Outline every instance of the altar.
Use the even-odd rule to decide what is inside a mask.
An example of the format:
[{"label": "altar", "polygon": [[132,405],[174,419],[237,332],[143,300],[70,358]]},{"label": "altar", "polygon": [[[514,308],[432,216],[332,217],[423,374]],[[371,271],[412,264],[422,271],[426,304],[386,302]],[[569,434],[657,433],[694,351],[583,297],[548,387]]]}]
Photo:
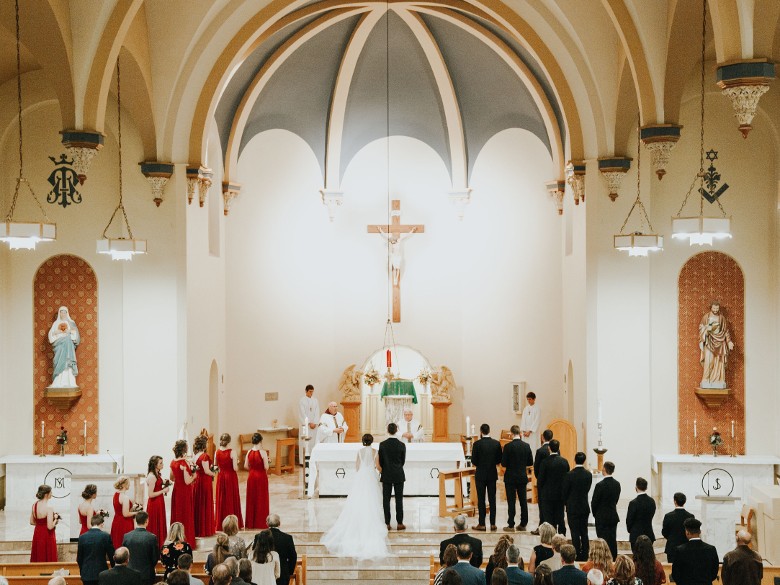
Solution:
[{"label": "altar", "polygon": [[677,454],[658,454],[652,456],[652,468],[658,479],[657,484],[660,488],[659,498],[662,510],[671,510],[673,506],[673,494],[679,491],[685,493],[688,500],[686,508],[698,515],[700,511],[701,501],[697,496],[720,497],[734,496],[739,499],[739,506],[747,504],[751,486],[760,485],[773,485],[775,476],[780,465],[780,458],[773,456],[740,456],[734,457],[705,455],[697,456]]},{"label": "altar", "polygon": [[[463,449],[460,443],[407,443],[406,460],[404,468],[406,479],[404,490],[404,496],[437,496],[439,492],[439,471],[456,469],[466,464]],[[356,472],[355,465],[357,454],[362,445],[358,443],[320,443],[313,449],[310,460],[310,478],[307,495],[311,498],[315,493],[315,486],[320,496],[347,496]],[[373,447],[378,450],[376,442]]]}]

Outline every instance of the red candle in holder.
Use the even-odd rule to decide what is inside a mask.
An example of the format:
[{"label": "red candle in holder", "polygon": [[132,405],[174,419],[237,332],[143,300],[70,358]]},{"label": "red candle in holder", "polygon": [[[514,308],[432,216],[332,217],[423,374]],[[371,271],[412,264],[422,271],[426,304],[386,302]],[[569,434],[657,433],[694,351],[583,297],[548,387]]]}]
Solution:
[{"label": "red candle in holder", "polygon": [[391,351],[392,350],[388,349],[386,351],[386,359],[387,367],[390,368],[391,366]]}]

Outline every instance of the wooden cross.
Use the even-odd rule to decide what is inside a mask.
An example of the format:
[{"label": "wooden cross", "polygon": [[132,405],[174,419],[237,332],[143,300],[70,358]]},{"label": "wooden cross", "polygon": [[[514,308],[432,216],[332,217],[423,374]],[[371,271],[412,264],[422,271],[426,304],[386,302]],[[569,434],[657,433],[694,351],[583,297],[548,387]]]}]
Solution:
[{"label": "wooden cross", "polygon": [[383,224],[367,225],[367,233],[378,233],[386,239],[390,254],[391,268],[392,293],[393,302],[392,319],[393,323],[400,323],[401,319],[400,306],[400,274],[402,253],[400,246],[401,241],[415,233],[424,233],[424,225],[420,224],[401,225],[400,220],[400,200],[391,200],[391,224]]}]

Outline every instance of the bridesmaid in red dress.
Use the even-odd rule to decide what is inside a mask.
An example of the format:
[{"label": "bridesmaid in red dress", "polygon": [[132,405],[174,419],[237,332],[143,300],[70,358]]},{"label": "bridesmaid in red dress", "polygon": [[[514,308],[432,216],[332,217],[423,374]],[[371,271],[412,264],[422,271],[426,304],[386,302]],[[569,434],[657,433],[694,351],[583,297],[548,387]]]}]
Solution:
[{"label": "bridesmaid in red dress", "polygon": [[40,485],[36,495],[37,500],[32,509],[29,523],[35,527],[33,535],[30,562],[57,562],[56,526],[59,520],[59,516],[48,503],[51,498],[51,487],[47,485]]},{"label": "bridesmaid in red dress", "polygon": [[212,536],[215,532],[213,485],[213,479],[216,474],[211,469],[212,463],[211,459],[206,451],[208,440],[205,435],[199,435],[193,443],[193,451],[197,468],[193,494],[195,510],[195,536],[200,537]]},{"label": "bridesmaid in red dress", "polygon": [[215,454],[215,462],[219,469],[217,476],[216,495],[215,529],[221,532],[224,519],[232,514],[238,518],[238,529],[243,528],[243,518],[240,501],[238,480],[235,462],[232,454],[232,450],[228,447],[231,441],[231,434],[223,433],[220,437],[220,445]]},{"label": "bridesmaid in red dress", "polygon": [[161,472],[163,468],[163,457],[155,455],[150,458],[148,465],[148,473],[146,478],[147,492],[148,496],[146,510],[149,515],[149,522],[146,529],[157,536],[159,542],[163,542],[167,534],[167,522],[165,504],[165,497],[171,487],[163,485],[163,480],[161,476]]},{"label": "bridesmaid in red dress", "polygon": [[196,477],[191,472],[190,464],[185,457],[188,445],[186,440],[177,440],[173,449],[175,459],[170,463],[170,479],[174,482],[171,503],[171,523],[179,522],[184,526],[185,534],[190,535],[195,535],[194,505],[193,496],[193,483]]},{"label": "bridesmaid in red dress", "polygon": [[130,483],[127,477],[121,476],[114,485],[116,492],[113,498],[114,515],[111,530],[111,538],[115,549],[121,547],[125,534],[134,530],[134,518],[137,511],[132,510],[135,504],[127,493]]},{"label": "bridesmaid in red dress", "polygon": [[94,484],[87,484],[82,494],[83,501],[78,506],[78,512],[80,523],[80,531],[79,535],[83,534],[89,530],[91,519],[96,512],[94,509],[93,504],[97,494],[97,486]]},{"label": "bridesmaid in red dress", "polygon": [[267,529],[267,517],[269,513],[269,497],[268,478],[266,470],[268,466],[267,454],[262,447],[262,437],[260,433],[254,433],[252,437],[252,447],[248,452],[243,466],[249,470],[246,492],[246,504],[245,527],[249,529]]}]

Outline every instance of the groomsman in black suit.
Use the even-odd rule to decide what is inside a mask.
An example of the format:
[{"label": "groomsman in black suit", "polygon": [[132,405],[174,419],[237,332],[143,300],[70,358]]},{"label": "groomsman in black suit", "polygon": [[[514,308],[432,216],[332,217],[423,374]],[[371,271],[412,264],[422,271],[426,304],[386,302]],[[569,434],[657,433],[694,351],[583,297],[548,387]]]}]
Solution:
[{"label": "groomsman in black suit", "polygon": [[97,585],[100,573],[107,570],[107,562],[114,566],[113,556],[115,552],[110,535],[101,529],[104,523],[104,516],[95,513],[91,520],[91,529],[79,536],[77,550],[77,562],[79,566],[81,579],[84,585]]},{"label": "groomsman in black suit", "polygon": [[575,456],[575,467],[565,475],[563,482],[563,498],[566,508],[568,522],[571,533],[572,543],[576,552],[576,560],[583,562],[588,560],[589,547],[588,532],[588,518],[590,514],[590,508],[588,502],[588,497],[592,481],[592,474],[583,467],[587,457],[584,452],[577,452]]},{"label": "groomsman in black suit", "polygon": [[671,578],[678,585],[710,585],[718,577],[719,557],[715,547],[701,540],[701,522],[693,517],[685,520],[684,525],[688,542],[678,547],[672,569]]},{"label": "groomsman in black suit", "polygon": [[528,520],[527,485],[528,480],[527,467],[533,465],[533,457],[530,446],[522,440],[519,425],[513,425],[510,429],[512,436],[512,441],[506,444],[503,450],[501,464],[505,468],[504,479],[508,511],[508,522],[503,531],[514,532],[515,524],[516,500],[519,499],[521,511],[518,530],[525,531]]},{"label": "groomsman in black suit", "polygon": [[591,502],[592,511],[594,518],[597,537],[605,540],[609,546],[613,559],[617,558],[616,528],[620,520],[617,510],[617,504],[620,498],[621,486],[619,482],[612,477],[615,467],[613,462],[608,461],[603,464],[602,472],[604,476],[602,480],[596,484]]},{"label": "groomsman in black suit", "polygon": [[646,492],[648,483],[646,479],[638,477],[636,481],[635,488],[638,496],[629,503],[626,520],[627,529],[629,533],[629,540],[633,551],[634,546],[637,539],[640,535],[646,535],[651,541],[655,541],[655,537],[652,526],[652,521],[657,508],[655,502]]},{"label": "groomsman in black suit", "polygon": [[149,518],[148,513],[142,510],[135,515],[135,522],[136,528],[124,535],[123,546],[129,550],[130,556],[129,567],[138,571],[141,575],[142,582],[146,585],[150,585],[156,581],[155,569],[160,556],[160,548],[157,537],[146,529]]},{"label": "groomsman in black suit", "polygon": [[[550,455],[549,443],[553,438],[553,433],[550,429],[546,429],[542,434],[543,443],[535,452],[533,465],[534,469],[534,476],[537,482],[538,501],[541,502],[541,496],[538,484],[538,479],[540,474],[541,462]],[[539,503],[539,525],[549,520],[545,516],[545,511]],[[538,526],[531,534],[539,536]]]},{"label": "groomsman in black suit", "polygon": [[383,488],[383,509],[387,529],[391,530],[390,498],[393,491],[395,496],[397,530],[402,531],[406,529],[403,523],[403,491],[405,479],[404,467],[406,452],[406,445],[395,436],[398,430],[396,423],[390,423],[387,428],[389,437],[380,443],[378,451],[378,457],[381,474],[381,481]]},{"label": "groomsman in black suit", "polygon": [[665,551],[667,558],[667,562],[673,563],[675,559],[677,547],[687,542],[684,525],[684,521],[695,516],[684,509],[687,499],[684,493],[676,492],[673,497],[675,509],[664,516],[662,528],[662,534],[666,539]]},{"label": "groomsman in black suit", "polygon": [[502,453],[500,442],[489,436],[490,426],[483,423],[480,427],[480,439],[475,442],[472,449],[472,464],[476,467],[475,476],[478,504],[478,525],[473,528],[478,531],[486,531],[485,519],[486,515],[485,494],[487,491],[487,498],[490,508],[490,527],[491,531],[497,530],[496,521],[496,485],[498,477],[497,466],[501,463]]},{"label": "groomsman in black suit", "polygon": [[564,520],[564,503],[562,487],[564,478],[570,469],[568,461],[559,454],[560,446],[559,441],[554,439],[549,442],[550,455],[541,463],[539,477],[537,482],[539,495],[540,508],[544,510],[544,521],[551,524],[559,534],[566,536],[566,528]]}]

